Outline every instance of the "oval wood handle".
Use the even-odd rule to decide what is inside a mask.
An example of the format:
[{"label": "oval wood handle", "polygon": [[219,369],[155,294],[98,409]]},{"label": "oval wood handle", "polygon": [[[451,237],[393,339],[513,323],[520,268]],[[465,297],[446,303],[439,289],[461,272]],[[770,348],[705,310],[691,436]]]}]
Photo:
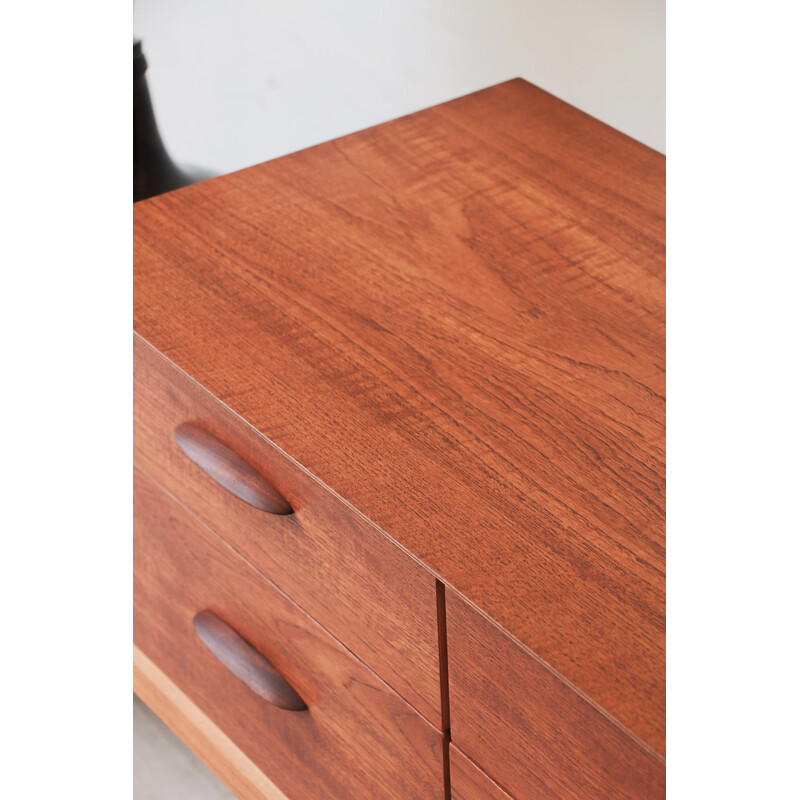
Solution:
[{"label": "oval wood handle", "polygon": [[174,437],[181,450],[199,467],[214,480],[237,497],[255,507],[272,514],[284,515],[292,513],[292,508],[283,496],[257,471],[233,451],[212,435],[189,423],[182,423],[174,430]]},{"label": "oval wood handle", "polygon": [[206,647],[223,665],[256,694],[279,708],[295,711],[302,711],[308,708],[306,704],[269,661],[231,627],[210,611],[205,610],[198,613],[193,620],[195,630]]}]

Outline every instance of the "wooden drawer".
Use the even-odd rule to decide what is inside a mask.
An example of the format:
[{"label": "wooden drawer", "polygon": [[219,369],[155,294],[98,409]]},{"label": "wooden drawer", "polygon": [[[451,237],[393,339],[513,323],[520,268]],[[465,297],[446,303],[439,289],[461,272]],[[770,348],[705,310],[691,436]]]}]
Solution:
[{"label": "wooden drawer", "polygon": [[[164,486],[234,548],[293,599],[436,726],[441,728],[441,691],[439,675],[436,587],[433,575],[311,475],[138,337],[134,336],[134,462]],[[273,515],[236,497],[192,462],[175,442],[175,428],[188,422],[218,439],[250,465],[285,497],[295,512],[287,515]]]},{"label": "wooden drawer", "polygon": [[[134,642],[290,798],[443,798],[442,735],[374,674],[275,587],[146,476],[134,470]],[[308,707],[304,710],[288,710],[262,698],[230,671],[245,669],[250,683],[259,687],[262,675],[249,654],[245,664],[232,652],[226,624],[268,660]],[[222,650],[223,664],[200,639],[200,633]],[[288,688],[276,700],[286,706]],[[220,623],[223,627],[223,639],[213,637]]]},{"label": "wooden drawer", "polygon": [[665,797],[665,770],[663,760],[605,714],[526,649],[453,592],[447,592],[447,626],[451,730],[453,743],[518,800],[586,800],[591,797],[606,800],[654,800]]},{"label": "wooden drawer", "polygon": [[513,798],[500,787],[458,749],[451,743],[449,747],[451,786],[451,800],[513,800]]}]

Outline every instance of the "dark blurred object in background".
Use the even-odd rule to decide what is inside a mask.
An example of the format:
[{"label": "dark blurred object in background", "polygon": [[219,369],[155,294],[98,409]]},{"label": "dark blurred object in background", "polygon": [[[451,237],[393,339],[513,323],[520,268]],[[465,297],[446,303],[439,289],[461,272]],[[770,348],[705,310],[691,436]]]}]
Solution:
[{"label": "dark blurred object in background", "polygon": [[213,173],[198,169],[181,169],[173,162],[165,148],[158,130],[145,75],[147,63],[143,54],[140,40],[134,40],[133,47],[133,198],[134,202],[213,177]]}]

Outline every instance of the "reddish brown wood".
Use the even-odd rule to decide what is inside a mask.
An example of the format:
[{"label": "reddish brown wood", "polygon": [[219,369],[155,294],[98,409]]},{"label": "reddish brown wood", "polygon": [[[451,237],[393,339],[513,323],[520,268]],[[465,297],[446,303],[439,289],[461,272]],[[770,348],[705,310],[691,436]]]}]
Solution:
[{"label": "reddish brown wood", "polygon": [[[435,578],[304,470],[136,337],[134,344],[134,460],[209,525],[396,690],[438,728],[442,722]],[[240,501],[188,460],[173,438],[173,430],[186,419],[213,435],[274,484],[295,510],[292,515],[272,516]]]},{"label": "reddish brown wood", "polygon": [[213,655],[254,693],[279,708],[292,711],[305,711],[309,707],[266,658],[232,628],[212,612],[205,610],[194,616],[193,625],[200,639]]},{"label": "reddish brown wood", "polygon": [[291,507],[274,487],[245,461],[213,436],[189,423],[182,423],[175,428],[174,437],[181,450],[210,477],[238,498],[263,511],[279,515],[292,513]]},{"label": "reddish brown wood", "polygon": [[456,595],[448,593],[448,641],[452,742],[519,800],[585,800],[592,797],[607,800],[657,800],[665,796],[665,762],[644,744],[624,730],[511,637]]},{"label": "reddish brown wood", "polygon": [[140,335],[477,605],[659,753],[664,752],[664,414],[664,157],[519,79],[299,153],[135,205],[135,329]]},{"label": "reddish brown wood", "polygon": [[[291,601],[146,477],[136,470],[134,484],[134,642],[289,798],[441,798],[441,734]],[[290,713],[258,697],[217,660],[198,638],[192,623],[199,609],[207,609],[228,622],[278,669],[308,705],[308,712]]]},{"label": "reddish brown wood", "polygon": [[452,800],[515,800],[481,770],[456,747],[451,743],[449,748],[451,771],[452,791],[451,796]]}]

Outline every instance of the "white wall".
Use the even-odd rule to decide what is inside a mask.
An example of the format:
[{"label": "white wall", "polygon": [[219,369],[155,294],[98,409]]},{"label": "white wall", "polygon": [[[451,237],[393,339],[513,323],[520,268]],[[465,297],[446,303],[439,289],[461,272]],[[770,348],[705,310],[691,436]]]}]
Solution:
[{"label": "white wall", "polygon": [[665,0],[292,0],[135,0],[133,33],[142,39],[149,66],[148,79],[162,135],[174,159],[220,172],[232,171],[409,113],[519,75],[661,152],[665,152]]}]

